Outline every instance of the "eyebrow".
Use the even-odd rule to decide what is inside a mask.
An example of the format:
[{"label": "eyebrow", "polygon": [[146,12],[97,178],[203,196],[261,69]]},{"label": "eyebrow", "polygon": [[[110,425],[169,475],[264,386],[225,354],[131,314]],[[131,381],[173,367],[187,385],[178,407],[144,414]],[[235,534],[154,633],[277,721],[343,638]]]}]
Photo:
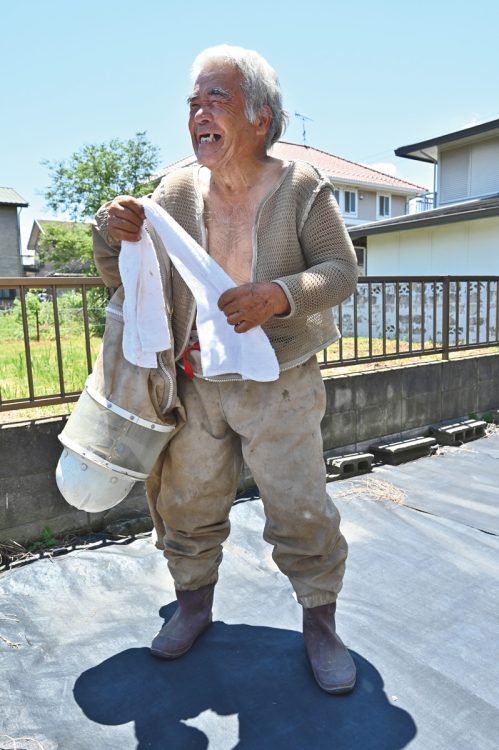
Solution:
[{"label": "eyebrow", "polygon": [[[207,91],[207,96],[215,96],[227,99],[231,97],[228,91],[220,87],[213,87]],[[187,99],[187,104],[191,104],[191,103],[199,98],[198,94],[192,93]]]}]

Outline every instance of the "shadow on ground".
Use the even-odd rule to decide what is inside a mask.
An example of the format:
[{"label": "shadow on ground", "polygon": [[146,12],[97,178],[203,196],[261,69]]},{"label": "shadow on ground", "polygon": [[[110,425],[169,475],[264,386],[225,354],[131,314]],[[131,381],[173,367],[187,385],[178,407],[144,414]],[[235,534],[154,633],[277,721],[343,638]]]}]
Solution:
[{"label": "shadow on ground", "polygon": [[[322,692],[314,682],[304,653],[301,634],[294,631],[247,625],[232,625],[216,622],[187,655],[176,661],[161,660],[151,656],[147,648],[129,649],[82,673],[75,683],[74,694],[77,703],[88,718],[97,723],[114,726],[134,721],[139,750],[208,750],[295,750],[398,750],[405,747],[416,734],[415,723],[406,711],[390,705],[384,692],[381,676],[371,663],[353,652],[358,671],[358,682],[353,694],[342,696],[330,696]],[[162,609],[161,614],[168,618],[174,608],[174,604]]]}]

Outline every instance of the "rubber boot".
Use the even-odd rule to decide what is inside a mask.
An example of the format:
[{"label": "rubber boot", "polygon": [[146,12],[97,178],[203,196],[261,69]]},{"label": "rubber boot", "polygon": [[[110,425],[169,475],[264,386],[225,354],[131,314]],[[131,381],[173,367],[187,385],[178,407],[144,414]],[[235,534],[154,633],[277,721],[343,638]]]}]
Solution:
[{"label": "rubber boot", "polygon": [[153,655],[167,659],[175,659],[186,653],[192,646],[196,640],[208,627],[212,621],[212,609],[215,584],[210,584],[199,589],[192,591],[176,591],[178,607],[172,617],[161,629],[152,642],[150,651]]},{"label": "rubber boot", "polygon": [[328,693],[346,693],[351,691],[355,685],[356,675],[356,668],[350,653],[336,633],[335,626],[335,620],[336,602],[316,607],[303,609],[303,631],[306,651],[311,665],[314,676],[319,686]]}]

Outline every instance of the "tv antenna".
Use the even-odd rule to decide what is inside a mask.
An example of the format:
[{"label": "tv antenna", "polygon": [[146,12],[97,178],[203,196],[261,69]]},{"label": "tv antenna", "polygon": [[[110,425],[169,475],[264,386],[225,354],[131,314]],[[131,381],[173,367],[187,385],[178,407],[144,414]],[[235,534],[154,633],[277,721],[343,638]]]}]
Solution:
[{"label": "tv antenna", "polygon": [[303,145],[307,147],[306,138],[306,121],[314,121],[310,118],[304,115],[297,112],[294,112],[295,116],[302,120],[302,131]]}]

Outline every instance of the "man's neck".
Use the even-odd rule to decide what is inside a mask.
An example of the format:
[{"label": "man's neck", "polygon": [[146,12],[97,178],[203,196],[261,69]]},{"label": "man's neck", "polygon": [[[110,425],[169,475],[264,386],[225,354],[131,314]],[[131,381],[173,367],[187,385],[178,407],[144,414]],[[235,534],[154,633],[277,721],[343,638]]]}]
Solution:
[{"label": "man's neck", "polygon": [[266,155],[260,159],[253,159],[243,164],[236,164],[222,170],[204,170],[204,181],[210,192],[228,203],[237,203],[248,198],[251,193],[257,192],[262,188],[267,186],[269,182],[276,180],[282,171],[283,165],[282,161]]}]

